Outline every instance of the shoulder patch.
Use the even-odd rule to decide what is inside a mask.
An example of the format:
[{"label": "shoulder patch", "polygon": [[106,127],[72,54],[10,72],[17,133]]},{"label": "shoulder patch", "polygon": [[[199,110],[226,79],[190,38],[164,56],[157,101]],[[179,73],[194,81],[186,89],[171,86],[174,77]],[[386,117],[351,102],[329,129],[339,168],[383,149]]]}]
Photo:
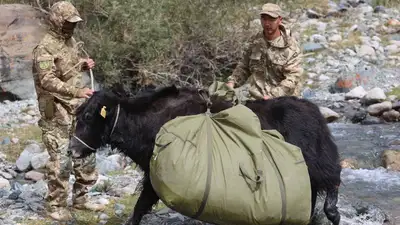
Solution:
[{"label": "shoulder patch", "polygon": [[48,69],[49,68],[51,64],[50,61],[40,61],[39,64],[39,68],[43,70],[46,69]]}]

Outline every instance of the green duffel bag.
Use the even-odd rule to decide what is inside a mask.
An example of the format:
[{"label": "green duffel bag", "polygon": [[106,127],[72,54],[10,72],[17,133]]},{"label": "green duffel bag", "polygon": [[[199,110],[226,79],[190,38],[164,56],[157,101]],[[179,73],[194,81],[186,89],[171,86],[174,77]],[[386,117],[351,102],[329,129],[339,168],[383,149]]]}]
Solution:
[{"label": "green duffel bag", "polygon": [[156,136],[154,151],[150,164],[150,177],[152,185],[158,196],[167,206],[184,215],[210,223],[222,225],[279,224],[308,224],[311,211],[311,190],[309,174],[302,153],[299,148],[284,141],[282,135],[274,130],[261,130],[259,119],[252,111],[241,104],[215,114],[203,114],[178,117],[164,124]]}]

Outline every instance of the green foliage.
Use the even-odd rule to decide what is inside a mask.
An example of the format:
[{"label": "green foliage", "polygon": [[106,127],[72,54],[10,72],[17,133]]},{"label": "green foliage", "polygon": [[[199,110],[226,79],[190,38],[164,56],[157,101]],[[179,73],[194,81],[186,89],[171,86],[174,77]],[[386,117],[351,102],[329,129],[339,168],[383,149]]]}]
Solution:
[{"label": "green foliage", "polygon": [[96,1],[88,0],[72,1],[81,13],[86,22],[82,24],[78,32],[79,38],[85,42],[85,47],[97,63],[96,76],[101,75],[102,82],[106,84],[123,83],[130,87],[135,86],[135,84],[144,85],[154,81],[158,83],[175,78],[182,83],[202,83],[211,81],[216,77],[223,77],[230,74],[240,56],[241,47],[247,36],[242,32],[249,29],[250,21],[257,18],[257,14],[250,11],[251,6],[250,1],[206,0],[183,1],[179,0],[131,0],[100,0]]},{"label": "green foliage", "polygon": [[[160,83],[195,84],[201,86],[210,84],[214,79],[222,80],[231,74],[241,56],[242,48],[245,42],[252,34],[260,29],[257,19],[259,18],[258,11],[265,2],[274,2],[279,4],[287,10],[316,6],[322,8],[326,5],[327,0],[275,0],[271,1],[259,0],[156,0],[69,0],[77,7],[85,21],[79,25],[76,33],[77,39],[85,43],[84,47],[88,53],[96,62],[94,73],[96,79],[106,86],[119,83],[130,89],[152,83]],[[10,2],[31,4],[36,6],[36,0],[0,0]],[[41,0],[41,7],[47,10],[56,0]]]}]

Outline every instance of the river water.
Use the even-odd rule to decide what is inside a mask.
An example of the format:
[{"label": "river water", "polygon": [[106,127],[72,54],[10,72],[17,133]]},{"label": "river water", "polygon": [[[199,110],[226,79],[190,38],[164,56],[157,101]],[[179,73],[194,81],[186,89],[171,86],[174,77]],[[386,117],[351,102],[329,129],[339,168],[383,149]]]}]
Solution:
[{"label": "river water", "polygon": [[[400,140],[400,123],[372,125],[344,124],[343,123],[331,123],[329,126],[336,141],[342,159],[347,158],[355,159],[360,169],[343,169],[342,174],[342,186],[339,192],[346,196],[364,201],[371,205],[377,206],[392,215],[391,220],[392,224],[400,224],[400,172],[389,171],[383,168],[380,156],[383,151],[389,149],[400,149],[400,144],[393,141]],[[360,217],[356,218],[343,218],[344,223],[346,221],[350,224],[382,224],[382,222],[374,221],[370,217],[364,220]]]}]

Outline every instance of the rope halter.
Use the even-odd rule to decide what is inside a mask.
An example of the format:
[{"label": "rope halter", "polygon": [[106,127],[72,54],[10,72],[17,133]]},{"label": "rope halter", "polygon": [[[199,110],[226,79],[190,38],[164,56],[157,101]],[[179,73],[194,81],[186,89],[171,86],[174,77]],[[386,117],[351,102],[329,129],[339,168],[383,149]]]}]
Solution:
[{"label": "rope halter", "polygon": [[[118,104],[117,109],[117,113],[116,118],[115,120],[110,134],[109,136],[110,138],[113,133],[117,124],[119,118],[120,110],[120,104]],[[75,135],[72,136],[82,144],[88,148],[93,151],[97,150],[86,143],[78,137]]]}]

